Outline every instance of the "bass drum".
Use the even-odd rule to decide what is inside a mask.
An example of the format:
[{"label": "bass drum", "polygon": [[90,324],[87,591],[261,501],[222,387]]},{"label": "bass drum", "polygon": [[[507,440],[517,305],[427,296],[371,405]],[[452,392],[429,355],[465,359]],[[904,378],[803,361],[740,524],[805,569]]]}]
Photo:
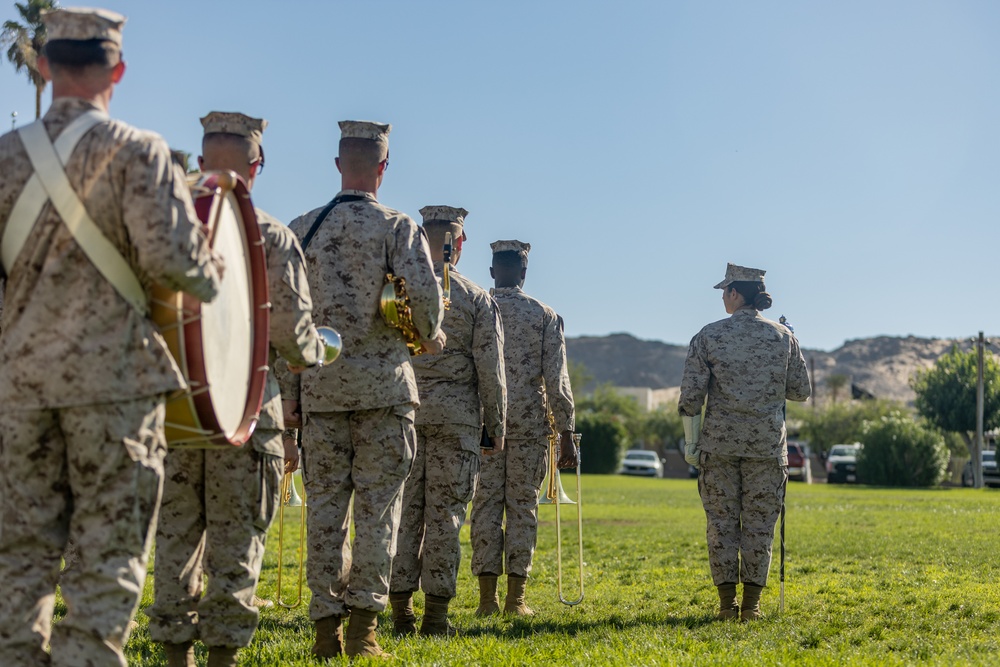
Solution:
[{"label": "bass drum", "polygon": [[226,448],[246,444],[256,426],[262,405],[268,368],[269,303],[264,244],[246,185],[232,172],[211,172],[188,176],[198,217],[205,226],[211,247],[224,258],[225,270],[218,296],[210,303],[202,303],[193,297],[157,286],[153,288],[152,318],[159,327],[188,384],[187,390],[167,398],[165,430],[168,446],[191,448]]}]

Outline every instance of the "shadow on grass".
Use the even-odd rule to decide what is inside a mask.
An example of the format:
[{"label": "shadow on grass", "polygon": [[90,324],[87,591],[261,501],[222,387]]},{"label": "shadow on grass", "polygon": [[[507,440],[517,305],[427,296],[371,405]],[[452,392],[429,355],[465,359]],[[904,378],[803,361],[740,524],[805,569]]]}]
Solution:
[{"label": "shadow on grass", "polygon": [[279,616],[275,614],[265,614],[261,613],[259,620],[258,631],[270,632],[285,631],[312,633],[314,629],[314,623],[307,616],[299,615],[291,615]]},{"label": "shadow on grass", "polygon": [[714,615],[692,615],[664,617],[656,614],[641,614],[634,617],[625,618],[617,615],[597,620],[578,620],[562,621],[553,619],[519,618],[501,626],[497,625],[484,625],[461,628],[461,634],[466,637],[491,636],[511,639],[524,638],[540,634],[559,634],[573,637],[581,633],[605,629],[618,632],[641,627],[662,628],[667,627],[672,628],[681,627],[692,629],[715,623]]},{"label": "shadow on grass", "polygon": [[[617,615],[593,620],[570,620],[544,619],[537,616],[529,618],[479,620],[470,625],[461,622],[460,629],[462,637],[492,636],[503,639],[519,639],[544,634],[554,634],[572,637],[592,631],[608,630],[618,632],[641,627],[660,628],[682,628],[693,629],[716,623],[714,616],[705,614],[663,617],[663,615],[650,613],[627,617]],[[311,636],[314,630],[314,623],[305,616],[281,616],[262,614],[259,622],[258,633],[292,633]],[[379,615],[379,631],[391,629],[392,624],[389,615],[385,613]]]}]

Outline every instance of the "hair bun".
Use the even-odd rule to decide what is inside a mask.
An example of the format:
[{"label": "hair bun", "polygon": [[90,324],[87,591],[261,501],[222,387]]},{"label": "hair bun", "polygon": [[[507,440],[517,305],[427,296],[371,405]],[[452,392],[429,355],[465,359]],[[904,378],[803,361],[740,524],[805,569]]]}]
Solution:
[{"label": "hair bun", "polygon": [[757,294],[754,299],[753,307],[759,311],[768,309],[772,306],[773,302],[771,295],[765,291]]}]

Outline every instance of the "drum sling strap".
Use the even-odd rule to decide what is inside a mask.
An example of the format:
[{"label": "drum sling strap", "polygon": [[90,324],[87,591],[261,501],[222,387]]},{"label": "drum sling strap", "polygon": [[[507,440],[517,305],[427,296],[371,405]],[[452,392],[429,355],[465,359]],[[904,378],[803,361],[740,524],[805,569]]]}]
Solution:
[{"label": "drum sling strap", "polygon": [[22,250],[46,202],[50,201],[61,219],[83,252],[102,275],[136,311],[143,315],[148,314],[147,296],[140,282],[128,262],[94,222],[66,176],[64,167],[81,138],[97,124],[109,120],[106,115],[97,111],[87,111],[65,127],[53,146],[41,119],[17,130],[35,171],[22,191],[12,210],[0,247],[4,269],[8,274]]},{"label": "drum sling strap", "polygon": [[355,195],[342,195],[334,198],[320,213],[302,241],[301,247],[303,254],[321,225],[330,213],[338,204],[364,200],[366,197]]}]

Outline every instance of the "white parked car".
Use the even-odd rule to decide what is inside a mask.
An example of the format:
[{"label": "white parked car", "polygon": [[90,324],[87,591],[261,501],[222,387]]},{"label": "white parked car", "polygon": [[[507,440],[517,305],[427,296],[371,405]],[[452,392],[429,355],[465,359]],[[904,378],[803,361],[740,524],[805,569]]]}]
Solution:
[{"label": "white parked car", "polygon": [[[983,476],[985,486],[1000,486],[1000,468],[998,468],[997,451],[981,451]],[[973,486],[974,481],[971,461],[969,461],[963,470],[962,479],[962,485],[968,487]]]},{"label": "white parked car", "polygon": [[828,475],[828,483],[858,483],[857,470],[857,458],[863,446],[860,442],[852,444],[834,444],[829,452],[826,463],[826,468]]},{"label": "white parked car", "polygon": [[645,450],[627,450],[619,471],[620,474],[630,475],[647,476],[661,478],[663,477],[663,461],[655,451]]}]

